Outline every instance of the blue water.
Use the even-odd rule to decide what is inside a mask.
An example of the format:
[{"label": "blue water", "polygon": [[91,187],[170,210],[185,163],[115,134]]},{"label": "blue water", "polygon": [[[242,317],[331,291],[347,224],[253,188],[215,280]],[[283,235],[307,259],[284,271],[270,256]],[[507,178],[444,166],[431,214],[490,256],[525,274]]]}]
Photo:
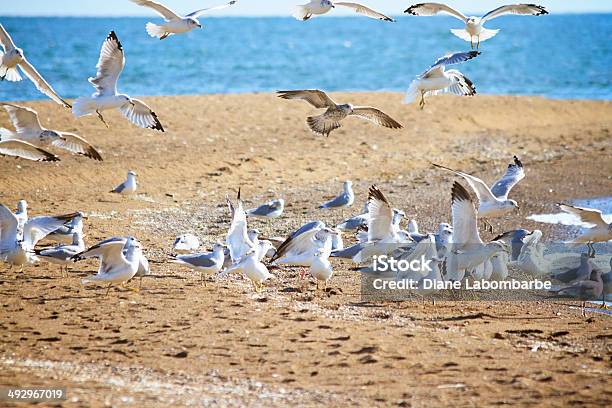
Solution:
[{"label": "blue water", "polygon": [[[90,94],[93,90],[86,78],[94,75],[100,46],[109,30],[115,30],[125,49],[127,63],[119,84],[119,90],[132,95],[150,95],[265,92],[281,89],[318,88],[332,91],[345,90],[358,91],[405,90],[413,77],[421,72],[439,56],[451,51],[466,50],[470,45],[454,36],[447,30],[460,27],[457,20],[445,17],[425,18],[401,17],[393,24],[361,17],[341,18],[316,18],[305,23],[288,18],[203,18],[204,29],[160,41],[149,37],[143,28],[147,21],[161,21],[156,18],[30,18],[0,17],[0,21],[32,62],[63,97],[70,98]],[[505,17],[490,22],[488,27],[502,29],[496,37],[482,44],[482,56],[458,67],[474,81],[479,92],[490,94],[523,94],[562,98],[612,99],[612,14],[585,14],[581,15],[552,15],[541,17]],[[14,84],[6,82],[0,83],[0,100],[26,100],[43,98],[29,81]]]}]

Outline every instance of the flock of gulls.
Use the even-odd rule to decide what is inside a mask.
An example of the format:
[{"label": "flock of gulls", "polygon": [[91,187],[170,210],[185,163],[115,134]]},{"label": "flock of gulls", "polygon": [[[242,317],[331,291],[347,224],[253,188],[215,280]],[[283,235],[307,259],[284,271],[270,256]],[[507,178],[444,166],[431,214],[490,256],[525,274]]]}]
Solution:
[{"label": "flock of gulls", "polygon": [[[327,284],[333,273],[331,258],[346,258],[360,266],[368,265],[376,256],[392,255],[398,259],[429,259],[434,268],[427,273],[410,273],[410,278],[420,282],[425,278],[450,281],[467,279],[504,280],[508,275],[508,265],[512,263],[528,274],[538,277],[552,275],[551,261],[544,256],[541,231],[514,230],[504,233],[487,243],[479,234],[479,222],[492,231],[489,219],[505,216],[518,209],[519,204],[509,197],[511,191],[525,176],[523,163],[515,156],[502,177],[490,186],[478,177],[437,164],[433,166],[462,178],[476,195],[476,201],[465,187],[456,181],[452,184],[451,223],[441,222],[436,232],[420,233],[416,220],[410,220],[406,230],[400,225],[407,214],[392,205],[383,192],[375,184],[370,187],[363,211],[332,226],[316,220],[305,224],[285,238],[266,238],[256,229],[248,227],[248,218],[272,219],[282,216],[286,202],[279,198],[250,209],[245,209],[239,191],[236,200],[226,199],[231,220],[225,240],[215,244],[210,252],[199,252],[199,238],[189,233],[177,236],[171,261],[200,272],[204,284],[209,276],[222,276],[238,271],[251,281],[255,291],[262,291],[265,281],[273,276],[269,269],[294,265],[304,267],[301,277],[308,271],[319,287]],[[92,258],[99,259],[99,271],[82,282],[108,283],[107,294],[113,284],[124,284],[135,277],[144,277],[150,273],[149,263],[138,240],[133,237],[112,237],[86,249],[83,237],[84,214],[80,212],[55,216],[28,217],[27,203],[22,199],[15,212],[0,204],[0,259],[11,267],[46,261],[67,269],[74,262]],[[62,106],[71,109],[74,116],[96,115],[108,127],[102,112],[116,109],[133,125],[164,132],[164,128],[155,112],[142,101],[118,92],[117,83],[125,64],[124,49],[116,33],[111,31],[102,44],[95,76],[88,79],[95,89],[93,95],[77,98],[72,106],[59,95],[26,58],[23,50],[17,47],[4,27],[0,24],[0,39],[4,52],[0,54],[0,79],[19,82],[23,72],[40,91]],[[474,84],[459,71],[446,68],[478,57],[480,43],[493,37],[500,31],[484,28],[485,22],[504,15],[548,15],[543,7],[531,4],[502,5],[481,17],[468,17],[446,5],[438,3],[420,3],[406,9],[405,13],[417,16],[429,16],[444,13],[461,20],[466,27],[450,30],[454,35],[470,43],[472,50],[450,54],[439,59],[411,83],[406,96],[406,103],[417,101],[422,109],[428,96],[443,92],[466,96],[476,94]],[[96,148],[79,135],[43,128],[34,109],[2,102],[14,130],[0,129],[0,154],[40,161],[56,161],[60,158],[48,150],[61,149],[96,160],[103,160]],[[605,222],[599,210],[562,204],[560,208],[590,226],[572,242],[589,245],[579,267],[553,276],[570,285],[557,291],[583,299],[603,297],[610,280],[591,262],[596,253],[592,244],[612,240],[612,225]],[[300,99],[325,112],[307,118],[306,124],[316,134],[328,136],[350,115],[390,129],[402,128],[401,124],[378,108],[336,102],[321,90],[287,90],[276,93],[281,99]],[[236,1],[182,15],[157,2],[148,0],[129,0],[136,4],[152,9],[164,19],[162,24],[147,23],[145,29],[150,36],[162,40],[203,26],[197,18],[207,12],[235,5]],[[338,7],[347,7],[364,16],[390,22],[394,20],[361,4],[323,0],[313,0],[297,7],[294,18],[304,21]],[[354,204],[355,198],[351,181],[346,181],[338,196],[320,205],[320,210],[339,209],[343,212]],[[137,174],[129,170],[126,180],[110,191],[119,194],[135,194],[138,189]],[[344,247],[341,233],[355,233],[357,243]],[[41,240],[56,241],[55,245],[39,245]]]}]

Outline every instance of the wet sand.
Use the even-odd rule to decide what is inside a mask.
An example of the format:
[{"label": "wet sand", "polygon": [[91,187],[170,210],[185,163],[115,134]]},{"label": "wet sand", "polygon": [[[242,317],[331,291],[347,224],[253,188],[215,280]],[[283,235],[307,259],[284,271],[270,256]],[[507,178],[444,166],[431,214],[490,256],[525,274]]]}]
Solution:
[{"label": "wet sand", "polygon": [[[511,404],[526,406],[605,406],[611,403],[610,381],[612,354],[610,317],[596,314],[583,318],[576,302],[491,302],[471,301],[370,303],[360,298],[359,277],[347,262],[333,262],[335,271],[325,294],[316,294],[314,282],[298,282],[298,269],[277,272],[262,294],[253,294],[247,281],[235,276],[202,286],[196,273],[167,262],[175,235],[194,231],[207,247],[224,237],[230,222],[223,197],[234,196],[239,186],[248,206],[281,195],[287,202],[285,213],[279,220],[251,222],[267,236],[283,236],[306,221],[318,219],[334,224],[342,220],[341,210],[318,211],[315,206],[339,192],[343,180],[352,178],[357,198],[351,214],[361,210],[369,185],[376,182],[394,205],[403,209],[427,231],[450,218],[450,190],[454,177],[429,166],[431,161],[468,171],[490,182],[500,175],[515,153],[524,162],[527,176],[511,194],[522,205],[519,213],[492,223],[497,232],[518,227],[543,229],[546,238],[568,239],[566,230],[527,220],[529,214],[556,212],[556,201],[612,195],[612,103],[591,101],[558,101],[527,97],[430,98],[424,111],[400,103],[402,95],[390,93],[333,94],[335,100],[377,106],[404,124],[404,130],[393,131],[351,118],[328,138],[311,135],[303,120],[316,111],[301,101],[283,101],[270,94],[143,98],[155,110],[168,132],[162,134],[130,126],[116,113],[107,114],[108,130],[94,116],[75,120],[69,112],[48,101],[25,103],[38,111],[44,126],[79,133],[101,149],[102,163],[57,152],[63,160],[56,164],[0,158],[0,201],[12,208],[22,198],[29,201],[31,215],[64,213],[79,210],[87,212],[86,241],[89,245],[109,236],[134,234],[143,244],[153,270],[139,294],[120,287],[104,299],[102,287],[81,286],[80,279],[98,268],[94,262],[76,263],[68,277],[62,277],[56,266],[45,264],[0,272],[0,386],[67,386],[69,398],[62,406],[175,406],[184,405],[321,406],[489,406]],[[125,177],[128,168],[138,172],[141,188],[134,198],[107,193]],[[8,126],[7,113],[0,111],[0,125]]]}]

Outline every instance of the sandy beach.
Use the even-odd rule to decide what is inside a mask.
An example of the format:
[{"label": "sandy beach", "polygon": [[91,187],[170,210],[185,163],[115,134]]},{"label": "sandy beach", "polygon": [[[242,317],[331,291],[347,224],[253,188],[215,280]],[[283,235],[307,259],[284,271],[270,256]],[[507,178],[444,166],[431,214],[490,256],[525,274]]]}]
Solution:
[{"label": "sandy beach", "polygon": [[[493,221],[495,233],[518,227],[541,229],[548,240],[570,238],[563,228],[526,220],[530,214],[557,212],[556,202],[612,195],[612,103],[608,101],[551,100],[537,97],[493,96],[430,98],[424,111],[402,103],[400,93],[333,93],[334,100],[378,107],[405,125],[398,132],[350,118],[327,138],[313,135],[303,122],[316,111],[303,102],[279,100],[274,94],[144,97],[168,131],[160,133],[131,126],[116,112],[106,114],[109,130],[96,117],[74,118],[70,111],[46,100],[22,103],[37,110],[45,127],[78,133],[100,149],[103,163],[53,150],[63,160],[58,163],[35,163],[0,156],[0,202],[14,209],[18,199],[28,200],[31,216],[83,211],[89,215],[85,228],[87,245],[113,235],[133,235],[141,241],[152,264],[153,277],[145,278],[140,294],[119,287],[105,299],[102,287],[81,285],[81,278],[98,269],[95,262],[76,263],[68,277],[62,277],[57,266],[45,264],[0,272],[0,386],[62,386],[68,388],[68,400],[60,406],[177,406],[181,405],[256,406],[396,406],[401,407],[518,405],[523,406],[609,406],[611,402],[612,332],[609,315],[580,316],[579,302],[490,302],[472,301],[371,303],[360,299],[360,276],[348,262],[333,262],[335,272],[324,295],[316,295],[314,282],[299,284],[296,269],[275,272],[262,294],[253,294],[248,282],[236,276],[202,286],[196,273],[167,262],[176,234],[193,231],[207,247],[224,238],[230,222],[224,196],[234,197],[239,187],[247,207],[280,196],[288,203],[282,217],[273,221],[251,221],[266,236],[284,236],[308,220],[319,219],[334,225],[343,220],[341,210],[318,211],[316,205],[336,195],[345,179],[353,180],[357,200],[347,216],[361,211],[369,186],[375,182],[392,202],[427,231],[450,219],[450,190],[454,177],[430,166],[431,161],[467,171],[492,183],[516,154],[525,164],[526,177],[511,193],[521,206],[518,214]],[[132,169],[139,174],[140,189],[135,197],[125,197],[108,193]],[[0,126],[9,127],[7,113],[0,111]]]}]

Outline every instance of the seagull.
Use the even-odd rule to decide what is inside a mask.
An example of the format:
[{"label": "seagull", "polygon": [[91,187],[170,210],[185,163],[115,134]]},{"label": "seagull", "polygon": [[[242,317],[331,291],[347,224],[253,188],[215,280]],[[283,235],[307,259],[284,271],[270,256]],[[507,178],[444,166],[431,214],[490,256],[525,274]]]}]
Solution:
[{"label": "seagull", "polygon": [[464,178],[475,192],[479,201],[478,218],[490,218],[499,217],[520,208],[515,200],[508,199],[508,195],[514,186],[525,177],[522,162],[514,155],[514,163],[509,165],[504,175],[490,188],[480,179],[474,176],[436,164],[432,164],[436,167],[444,169],[449,171]]},{"label": "seagull", "polygon": [[186,233],[178,236],[175,240],[173,246],[174,251],[179,254],[187,254],[197,250],[199,248],[200,244],[198,237],[190,233]]},{"label": "seagull", "polygon": [[70,258],[74,261],[95,257],[100,258],[100,268],[97,274],[83,279],[81,283],[86,284],[92,282],[109,282],[105,296],[107,295],[112,285],[117,283],[124,284],[135,276],[141,264],[142,250],[141,244],[133,237],[128,237],[124,241],[123,239],[113,240],[106,240]]},{"label": "seagull", "polygon": [[159,25],[149,22],[146,25],[146,32],[152,37],[156,37],[162,40],[171,35],[184,33],[190,31],[195,28],[203,28],[197,18],[207,12],[215,10],[223,9],[235,4],[236,0],[229,1],[228,3],[218,6],[207,8],[197,10],[184,16],[179,15],[164,5],[155,1],[145,0],[129,0],[138,5],[150,8],[159,14],[165,20],[165,24]]},{"label": "seagull", "polygon": [[281,216],[283,212],[285,202],[281,197],[280,199],[272,200],[256,208],[246,210],[246,215],[258,218],[276,218]]},{"label": "seagull", "polygon": [[224,260],[224,245],[219,243],[218,243],[213,246],[212,252],[178,255],[172,262],[184,265],[201,273],[201,282],[206,285],[204,278],[205,275],[214,275],[218,273],[223,266]]},{"label": "seagull", "polygon": [[399,213],[393,209],[390,203],[379,188],[375,185],[372,185],[369,190],[368,197],[368,211],[369,217],[368,222],[367,241],[361,243],[363,245],[362,249],[353,256],[352,260],[357,263],[362,263],[376,255],[384,255],[396,250],[399,244],[411,242],[409,238],[406,234],[402,234],[398,227],[399,221],[395,222],[394,220],[401,219],[403,212]]},{"label": "seagull", "polygon": [[352,187],[352,181],[345,181],[343,184],[343,192],[334,198],[322,204],[318,208],[322,209],[333,208],[344,208],[349,207],[353,204],[354,200],[354,193]]},{"label": "seagull", "polygon": [[494,238],[493,240],[500,240],[506,242],[510,244],[512,250],[510,259],[513,261],[517,260],[523,246],[523,239],[532,233],[531,231],[525,229],[519,228],[519,229],[508,231],[501,234]]},{"label": "seagull", "polygon": [[341,223],[335,226],[337,229],[346,231],[353,230],[357,230],[363,228],[367,228],[367,224],[369,216],[368,213],[368,207],[366,202],[362,213],[358,215],[352,217],[345,220]]},{"label": "seagull", "polygon": [[38,90],[49,97],[57,103],[71,109],[71,105],[61,98],[51,86],[30,63],[25,57],[23,50],[16,47],[12,39],[1,23],[0,25],[0,43],[4,51],[0,53],[0,80],[7,80],[12,82],[21,81],[21,76],[17,68],[18,65],[21,70],[34,84]]},{"label": "seagull", "polygon": [[126,195],[134,194],[136,192],[138,185],[136,178],[137,174],[131,170],[127,174],[127,179],[123,182],[110,191],[112,193],[116,193]]},{"label": "seagull", "polygon": [[473,270],[491,258],[494,254],[502,251],[506,251],[505,243],[501,241],[494,241],[484,244],[479,234],[477,224],[477,212],[473,202],[467,190],[458,182],[454,182],[452,189],[452,222],[453,234],[451,250],[447,258],[447,280],[461,281],[465,275],[465,270]]},{"label": "seagull", "polygon": [[142,101],[117,92],[117,82],[125,64],[124,50],[114,31],[111,31],[102,45],[98,62],[96,67],[97,71],[96,77],[89,78],[89,82],[95,87],[96,91],[91,97],[80,97],[74,103],[72,111],[76,118],[96,113],[101,121],[108,127],[100,111],[112,109],[117,109],[132,123],[142,128],[147,128],[164,132],[163,127],[155,113]]},{"label": "seagull", "polygon": [[[406,216],[405,212],[397,208],[393,208],[392,228],[400,236],[405,238],[409,241],[411,240],[410,235],[408,231],[401,230],[400,225],[402,219]],[[359,243],[365,243],[369,242],[368,227],[366,223],[366,227],[356,233],[356,237]]]},{"label": "seagull", "polygon": [[[102,274],[111,269],[116,260],[111,256],[109,256],[109,249],[111,255],[114,250],[113,250],[112,246],[107,246],[107,244],[116,243],[123,243],[123,252],[125,252],[127,248],[125,245],[129,238],[130,237],[111,237],[100,242],[89,249],[87,258],[96,258],[100,259],[100,265],[98,270],[98,274]],[[142,278],[150,274],[149,262],[145,255],[140,250],[138,269],[134,277],[140,277],[139,287],[138,291],[141,287],[142,283]],[[79,257],[80,254],[78,254],[72,258],[75,262],[84,258]]]},{"label": "seagull", "polygon": [[545,247],[540,241],[543,235],[540,230],[535,230],[523,238],[523,243],[519,254],[516,260],[516,264],[520,270],[535,277],[544,276],[550,274],[553,268],[553,264],[552,260],[545,257],[544,252]]},{"label": "seagull", "polygon": [[478,56],[481,52],[475,51],[461,52],[447,55],[438,59],[431,67],[412,81],[406,93],[404,103],[413,103],[420,94],[419,108],[423,109],[425,105],[425,96],[435,95],[444,92],[446,92],[461,96],[472,96],[476,94],[476,89],[472,81],[459,71],[454,69],[446,71],[446,66],[462,63]]},{"label": "seagull", "polygon": [[72,261],[72,257],[79,253],[83,252],[85,249],[85,245],[82,233],[73,233],[72,242],[70,245],[61,245],[42,248],[38,249],[33,249],[38,258],[48,262],[60,265],[60,271],[62,271],[62,266],[66,266],[66,272],[68,272],[68,266]]},{"label": "seagull", "polygon": [[102,162],[102,158],[98,151],[88,142],[83,138],[73,133],[63,132],[47,129],[41,125],[37,112],[33,109],[17,105],[6,103],[0,104],[5,108],[16,131],[11,131],[4,128],[0,128],[0,141],[5,140],[19,140],[30,143],[38,147],[45,147],[52,146],[66,150],[74,154],[78,154]]},{"label": "seagull", "polygon": [[497,281],[501,281],[505,280],[508,276],[509,272],[508,269],[509,255],[506,251],[495,253],[490,259],[492,270],[491,274],[489,278],[491,280]]},{"label": "seagull", "polygon": [[51,240],[57,242],[68,244],[73,242],[73,235],[78,234],[83,235],[83,219],[88,219],[83,212],[77,212],[74,218],[68,223],[63,225],[57,229],[46,236],[46,239]]},{"label": "seagull", "polygon": [[322,256],[328,257],[332,250],[332,236],[338,233],[336,230],[323,226],[318,226],[298,234],[291,234],[277,249],[271,260],[274,264],[283,264],[301,266],[310,266],[314,259],[316,251],[323,251]]},{"label": "seagull", "polygon": [[588,253],[581,253],[580,258],[580,263],[578,267],[569,269],[565,271],[556,274],[550,275],[554,279],[566,283],[571,283],[584,280],[589,279],[592,271],[596,266]]},{"label": "seagull", "polygon": [[250,279],[253,285],[255,292],[260,292],[263,288],[263,282],[272,277],[266,266],[262,262],[258,260],[257,252],[254,248],[250,248],[241,259],[226,270],[224,274],[234,271],[242,272],[246,277]]},{"label": "seagull", "polygon": [[326,13],[336,6],[344,6],[352,9],[357,13],[362,14],[368,17],[385,21],[394,22],[392,18],[380,13],[360,4],[349,2],[333,2],[329,0],[311,0],[310,3],[296,6],[296,9],[293,15],[297,20],[305,21],[309,19],[314,15],[321,15]]},{"label": "seagull", "polygon": [[612,240],[612,223],[607,223],[603,218],[600,210],[590,208],[573,206],[568,204],[562,204],[558,204],[563,211],[579,217],[581,222],[591,225],[593,227],[588,228],[571,242],[577,244],[586,243],[591,257],[595,257],[595,250],[592,243],[599,242],[606,242]]},{"label": "seagull", "polygon": [[320,282],[323,282],[323,290],[325,290],[327,283],[332,276],[333,272],[332,266],[329,260],[330,253],[321,248],[316,250],[313,256],[309,271],[311,275],[316,279],[317,283],[316,289],[319,290]]},{"label": "seagull", "polygon": [[18,202],[17,209],[15,213],[15,216],[17,219],[18,224],[17,229],[17,233],[18,237],[22,237],[25,225],[28,220],[28,205],[27,201],[22,199]]},{"label": "seagull", "polygon": [[36,260],[33,250],[39,240],[71,220],[77,214],[69,214],[57,216],[40,216],[32,218],[26,221],[23,226],[23,231],[20,231],[18,218],[11,210],[4,205],[0,203],[0,259],[10,265],[19,265],[22,269],[24,265]]},{"label": "seagull", "polygon": [[[557,291],[555,297],[565,297],[576,298],[582,300],[582,316],[586,316],[586,301],[591,300],[595,300],[601,298],[604,293],[604,285],[602,279],[602,271],[599,269],[593,269],[588,279],[577,282],[568,287],[563,288]],[[605,306],[605,301],[603,303]]]},{"label": "seagull", "polygon": [[444,4],[436,3],[419,3],[408,8],[403,12],[418,16],[431,16],[440,13],[444,13],[459,19],[465,23],[465,29],[451,29],[450,31],[456,36],[466,41],[470,42],[471,48],[474,48],[474,39],[476,39],[476,48],[479,48],[480,42],[492,38],[498,33],[499,29],[493,30],[482,27],[486,21],[505,15],[541,15],[548,14],[544,7],[533,4],[517,4],[501,6],[487,13],[483,17],[472,16],[468,17],[456,10]]},{"label": "seagull", "polygon": [[60,158],[53,154],[43,149],[37,147],[29,143],[17,140],[9,140],[5,141],[0,141],[0,155],[4,156],[8,156],[41,162],[53,162],[60,161]]},{"label": "seagull", "polygon": [[[227,203],[232,219],[226,238],[226,244],[229,250],[231,259],[233,263],[241,261],[251,249],[256,252],[256,245],[249,236],[246,215],[240,196],[240,190],[239,188],[237,198],[237,204],[235,207],[228,197],[226,197]],[[254,254],[257,258],[257,253]]]},{"label": "seagull", "polygon": [[340,122],[348,116],[355,116],[372,122],[380,126],[395,129],[403,128],[401,124],[377,108],[366,106],[354,106],[350,104],[343,104],[339,105],[330,98],[325,92],[318,90],[294,90],[292,91],[276,91],[279,97],[285,99],[300,99],[304,100],[316,108],[321,109],[326,108],[326,110],[322,115],[308,117],[306,121],[311,130],[315,133],[327,136],[334,130],[341,127]]},{"label": "seagull", "polygon": [[410,237],[413,241],[418,242],[429,237],[429,234],[423,234],[419,232],[418,224],[416,220],[412,219],[408,221],[408,228],[407,230]]}]

